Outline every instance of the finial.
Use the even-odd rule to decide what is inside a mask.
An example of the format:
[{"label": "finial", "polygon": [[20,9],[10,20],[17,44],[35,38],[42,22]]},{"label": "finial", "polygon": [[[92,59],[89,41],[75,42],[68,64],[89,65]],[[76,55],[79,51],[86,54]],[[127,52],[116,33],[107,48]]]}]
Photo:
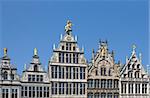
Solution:
[{"label": "finial", "polygon": [[141,64],[142,62],[142,53],[139,53],[139,60]]},{"label": "finial", "polygon": [[72,28],[72,22],[69,20],[68,20],[66,25],[65,27],[65,31],[67,34],[71,34],[68,32],[73,30],[72,29],[71,26]]},{"label": "finial", "polygon": [[54,43],[53,46],[53,50],[57,49],[56,48]]},{"label": "finial", "polygon": [[60,40],[64,39],[63,38],[62,34],[61,33]]},{"label": "finial", "polygon": [[34,48],[34,55],[38,56],[36,55],[38,55],[37,50],[37,48]]},{"label": "finial", "polygon": [[4,53],[4,56],[7,56],[7,48],[5,48],[3,49]]},{"label": "finial", "polygon": [[77,41],[77,36],[75,36],[75,41]]},{"label": "finial", "polygon": [[26,70],[26,64],[24,64],[24,70]]},{"label": "finial", "polygon": [[82,52],[84,52],[84,46],[82,46]]},{"label": "finial", "polygon": [[135,51],[136,47],[136,45],[134,43],[132,46],[133,51]]}]

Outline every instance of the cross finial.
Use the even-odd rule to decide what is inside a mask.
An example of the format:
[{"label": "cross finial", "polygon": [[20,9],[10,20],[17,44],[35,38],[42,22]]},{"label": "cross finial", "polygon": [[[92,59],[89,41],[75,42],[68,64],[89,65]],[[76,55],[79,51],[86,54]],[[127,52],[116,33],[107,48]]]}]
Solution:
[{"label": "cross finial", "polygon": [[3,49],[4,53],[4,56],[7,56],[7,48],[5,48]]},{"label": "cross finial", "polygon": [[34,55],[38,55],[38,53],[37,48],[34,48]]}]

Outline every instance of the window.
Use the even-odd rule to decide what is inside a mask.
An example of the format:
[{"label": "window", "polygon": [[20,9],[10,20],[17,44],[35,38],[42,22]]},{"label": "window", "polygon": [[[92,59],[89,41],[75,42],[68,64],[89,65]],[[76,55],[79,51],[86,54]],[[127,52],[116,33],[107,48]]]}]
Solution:
[{"label": "window", "polygon": [[38,65],[34,65],[34,71],[38,71]]},{"label": "window", "polygon": [[51,92],[53,96],[54,93],[55,95],[54,90],[55,90],[54,86],[54,82],[52,82]]},{"label": "window", "polygon": [[11,74],[11,79],[14,80],[14,74]]},{"label": "window", "polygon": [[32,94],[34,98],[35,96],[35,87],[32,87]]},{"label": "window", "polygon": [[98,74],[98,70],[96,68],[96,72],[95,73],[97,77]]},{"label": "window", "polygon": [[38,74],[36,80],[38,83],[40,79],[39,80],[40,76]]},{"label": "window", "polygon": [[138,64],[137,66],[138,70],[140,68],[140,64]]},{"label": "window", "polygon": [[91,79],[87,81],[88,83],[88,88],[93,88],[93,80]]},{"label": "window", "polygon": [[40,97],[42,97],[42,87],[40,87]]},{"label": "window", "polygon": [[8,89],[2,89],[2,98],[8,98],[9,92],[8,94]]},{"label": "window", "polygon": [[105,88],[106,86],[106,81],[107,80],[103,79],[101,81],[101,88]]},{"label": "window", "polygon": [[27,94],[28,90],[26,86],[25,87],[25,96],[27,96]]},{"label": "window", "polygon": [[73,51],[75,51],[75,45],[73,48]]},{"label": "window", "polygon": [[94,96],[94,98],[100,98],[100,97],[99,93],[95,93]]},{"label": "window", "polygon": [[44,81],[43,80],[43,75],[40,75],[40,82]]},{"label": "window", "polygon": [[29,97],[33,97],[30,95],[32,94],[31,91],[31,87],[29,87]]},{"label": "window", "polygon": [[112,74],[111,75],[111,70],[110,68],[108,73],[110,77]]},{"label": "window", "polygon": [[34,83],[35,79],[35,75],[32,75],[32,80]]},{"label": "window", "polygon": [[104,76],[106,75],[106,69],[107,68],[103,67],[101,69],[101,75]]},{"label": "window", "polygon": [[70,42],[69,45],[69,50],[71,50],[71,46],[72,47]]},{"label": "window", "polygon": [[88,98],[93,98],[93,93],[91,92],[89,93],[88,94]]},{"label": "window", "polygon": [[69,72],[67,71],[69,71],[69,67],[66,67],[66,79],[68,79]]},{"label": "window", "polygon": [[49,87],[47,87],[47,98],[49,98]]},{"label": "window", "polygon": [[66,53],[66,63],[68,63],[68,53]]},{"label": "window", "polygon": [[135,78],[139,78],[139,72],[137,72],[139,71],[135,72]]},{"label": "window", "polygon": [[68,91],[69,87],[68,89],[68,83],[66,83],[66,93],[68,96],[69,93],[69,89]]},{"label": "window", "polygon": [[131,71],[128,72],[128,77],[131,78],[132,78],[133,75]]},{"label": "window", "polygon": [[68,43],[66,43],[66,50],[68,50]]},{"label": "window", "polygon": [[28,75],[28,81],[31,82],[31,75]]},{"label": "window", "polygon": [[109,79],[107,81],[107,88],[112,88],[112,81],[113,80]]},{"label": "window", "polygon": [[62,46],[62,50],[64,50],[64,46]]},{"label": "window", "polygon": [[7,80],[8,78],[8,74],[6,70],[4,73],[4,80]]},{"label": "window", "polygon": [[107,98],[112,98],[112,93],[108,93],[107,96]]},{"label": "window", "polygon": [[143,83],[145,84],[142,84],[142,93],[144,94],[145,93],[146,95],[147,91],[147,84]]},{"label": "window", "polygon": [[73,67],[73,79],[77,78],[75,76],[76,72],[75,71],[75,67]]},{"label": "window", "polygon": [[95,81],[95,88],[99,88],[99,80],[97,78]]}]

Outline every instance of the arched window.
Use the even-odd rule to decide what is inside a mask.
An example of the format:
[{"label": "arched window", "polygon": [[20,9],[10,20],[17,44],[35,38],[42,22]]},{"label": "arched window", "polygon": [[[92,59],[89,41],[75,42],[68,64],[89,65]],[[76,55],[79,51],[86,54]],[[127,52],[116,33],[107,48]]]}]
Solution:
[{"label": "arched window", "polygon": [[4,80],[7,80],[8,78],[8,74],[6,70],[4,73]]},{"label": "arched window", "polygon": [[38,66],[36,65],[34,65],[34,71],[38,71]]}]

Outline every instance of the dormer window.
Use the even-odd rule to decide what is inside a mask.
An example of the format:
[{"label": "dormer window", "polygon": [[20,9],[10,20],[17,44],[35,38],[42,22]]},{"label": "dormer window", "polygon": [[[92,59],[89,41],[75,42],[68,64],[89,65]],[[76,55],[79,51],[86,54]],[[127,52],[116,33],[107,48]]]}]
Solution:
[{"label": "dormer window", "polygon": [[4,73],[4,80],[7,80],[8,78],[8,74],[6,70]]},{"label": "dormer window", "polygon": [[34,71],[38,71],[38,66],[36,65],[34,65]]}]

